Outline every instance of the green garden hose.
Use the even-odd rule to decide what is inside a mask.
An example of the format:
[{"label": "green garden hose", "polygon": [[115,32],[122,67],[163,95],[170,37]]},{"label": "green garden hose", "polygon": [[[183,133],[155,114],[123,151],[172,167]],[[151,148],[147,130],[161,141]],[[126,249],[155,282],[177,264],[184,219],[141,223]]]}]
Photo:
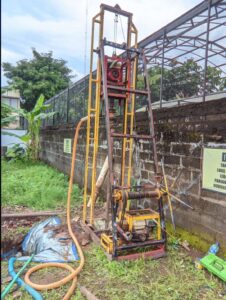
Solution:
[{"label": "green garden hose", "polygon": [[1,300],[4,299],[4,298],[9,292],[13,285],[19,277],[21,273],[22,273],[27,266],[32,260],[34,256],[34,253],[26,262],[19,271],[9,284],[7,286],[1,294]]}]

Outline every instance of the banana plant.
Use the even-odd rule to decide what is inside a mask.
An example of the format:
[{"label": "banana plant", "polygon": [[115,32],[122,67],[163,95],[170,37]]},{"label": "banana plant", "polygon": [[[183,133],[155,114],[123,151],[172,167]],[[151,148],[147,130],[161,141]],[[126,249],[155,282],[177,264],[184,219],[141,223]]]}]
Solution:
[{"label": "banana plant", "polygon": [[[22,136],[19,136],[13,133],[8,132],[4,132],[1,134],[4,134],[17,137],[19,139],[27,144],[27,148],[28,154],[31,159],[36,160],[38,159],[38,155],[40,148],[40,131],[42,119],[43,120],[53,116],[56,112],[46,112],[46,110],[50,108],[51,105],[47,104],[49,105],[44,104],[44,96],[41,94],[36,103],[36,104],[33,109],[29,112],[23,109],[12,109],[12,111],[17,113],[18,115],[23,117],[27,120],[28,124],[28,129],[26,134]],[[4,119],[1,121],[4,122]]]}]

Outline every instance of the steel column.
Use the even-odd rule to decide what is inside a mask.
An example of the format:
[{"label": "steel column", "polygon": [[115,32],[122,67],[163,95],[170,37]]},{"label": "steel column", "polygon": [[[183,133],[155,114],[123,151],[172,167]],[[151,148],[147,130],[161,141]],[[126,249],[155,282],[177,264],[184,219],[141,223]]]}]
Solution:
[{"label": "steel column", "polygon": [[205,58],[204,70],[204,74],[203,91],[203,102],[205,102],[206,90],[207,71],[208,61],[208,55],[209,39],[209,34],[210,20],[211,10],[211,6],[212,0],[208,0],[208,15],[207,24],[206,41]]}]

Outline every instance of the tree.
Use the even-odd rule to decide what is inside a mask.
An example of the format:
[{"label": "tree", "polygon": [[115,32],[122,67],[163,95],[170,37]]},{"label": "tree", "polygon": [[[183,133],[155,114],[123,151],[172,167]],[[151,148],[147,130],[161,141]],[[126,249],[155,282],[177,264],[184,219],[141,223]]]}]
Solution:
[{"label": "tree", "polygon": [[[163,73],[163,92],[162,90],[164,100],[169,100],[177,98],[187,98],[200,95],[203,91],[204,73],[203,68],[192,59],[189,59],[182,64],[180,64],[176,61],[172,61],[169,68],[164,68]],[[209,66],[207,67],[206,82],[206,92],[211,93],[225,89],[226,85],[226,80],[221,77],[221,70]],[[151,88],[152,102],[159,101],[160,97],[161,75],[161,68],[158,66],[148,69],[149,81]],[[140,74],[138,77],[138,88],[144,88],[143,78]],[[142,103],[143,105],[143,98]]]},{"label": "tree", "polygon": [[176,98],[188,98],[199,94],[200,88],[201,83],[202,85],[202,67],[193,60],[189,59],[182,64],[178,66],[178,63],[173,61],[171,64],[172,69],[165,69],[163,76],[163,94],[164,100],[168,100]]},{"label": "tree", "polygon": [[36,100],[40,94],[44,95],[45,99],[48,99],[67,87],[71,81],[72,76],[70,75],[72,71],[66,66],[66,61],[61,59],[54,59],[52,51],[45,53],[40,53],[33,48],[32,47],[33,58],[30,60],[26,60],[28,59],[18,61],[15,66],[9,63],[3,63],[4,75],[9,79],[8,82],[10,88],[14,88],[19,90],[22,98],[26,102],[21,106],[29,112],[35,106]]},{"label": "tree", "polygon": [[206,82],[206,89],[208,93],[212,93],[216,92],[220,90],[220,91],[226,88],[226,82],[225,78],[221,78],[221,70],[209,66],[207,67]]},{"label": "tree", "polygon": [[26,119],[28,123],[28,132],[26,136],[26,137],[29,142],[29,149],[31,153],[31,158],[35,160],[37,160],[40,147],[40,132],[41,124],[42,120],[51,117],[55,114],[55,112],[51,112],[47,113],[45,111],[51,106],[49,105],[45,105],[44,102],[44,95],[40,95],[34,107],[30,112],[23,110],[19,111],[20,115]]}]

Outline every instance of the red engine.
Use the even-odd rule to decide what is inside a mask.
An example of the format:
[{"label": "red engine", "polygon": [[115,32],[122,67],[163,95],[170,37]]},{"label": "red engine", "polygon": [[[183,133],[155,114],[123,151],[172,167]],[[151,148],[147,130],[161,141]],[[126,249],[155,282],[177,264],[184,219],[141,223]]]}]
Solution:
[{"label": "red engine", "polygon": [[110,84],[123,85],[125,82],[125,78],[123,78],[123,74],[125,74],[125,67],[126,67],[125,63],[121,58],[115,57],[110,57],[106,56],[105,59],[105,65],[107,69],[107,80],[109,83]]},{"label": "red engine", "polygon": [[122,70],[118,68],[109,68],[108,71],[107,76],[107,80],[109,81],[118,82],[122,82]]}]

